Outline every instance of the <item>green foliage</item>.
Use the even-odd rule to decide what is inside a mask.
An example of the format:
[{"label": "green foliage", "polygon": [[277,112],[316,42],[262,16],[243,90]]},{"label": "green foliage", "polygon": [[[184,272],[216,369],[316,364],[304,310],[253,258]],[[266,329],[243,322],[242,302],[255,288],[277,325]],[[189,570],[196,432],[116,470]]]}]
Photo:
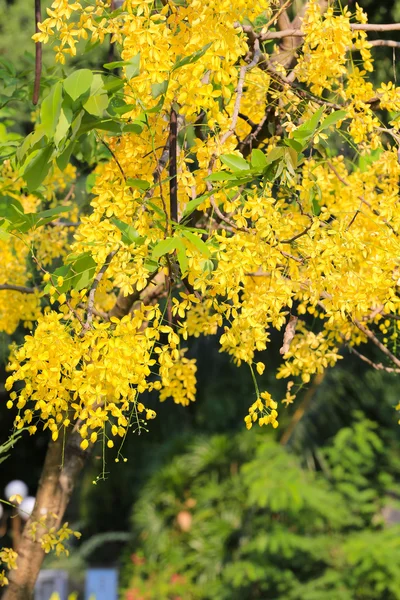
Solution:
[{"label": "green foliage", "polygon": [[[136,533],[135,552],[126,568],[125,577],[131,578],[128,588],[148,599],[171,599],[181,595],[186,599],[222,600],[257,599],[314,600],[400,598],[400,547],[399,526],[385,528],[381,512],[386,500],[397,492],[396,478],[399,474],[396,460],[391,461],[374,422],[356,415],[355,425],[341,429],[330,444],[320,451],[320,470],[313,472],[302,468],[299,459],[264,433],[245,432],[234,436],[221,435],[208,438],[196,438],[187,448],[152,476],[142,491],[133,513],[133,526]],[[386,472],[379,471],[383,455],[386,455]]]}]

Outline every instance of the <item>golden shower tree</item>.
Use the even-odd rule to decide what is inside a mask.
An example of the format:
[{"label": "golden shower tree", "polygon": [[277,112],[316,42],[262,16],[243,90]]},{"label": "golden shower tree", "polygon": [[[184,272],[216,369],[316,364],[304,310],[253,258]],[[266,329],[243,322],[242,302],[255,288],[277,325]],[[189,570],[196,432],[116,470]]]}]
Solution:
[{"label": "golden shower tree", "polygon": [[[244,424],[278,426],[279,405],[293,402],[297,390],[340,359],[339,347],[347,347],[373,368],[400,373],[396,344],[400,305],[399,117],[400,91],[391,81],[372,86],[374,46],[399,44],[390,40],[368,41],[368,31],[400,30],[400,25],[370,25],[362,8],[349,9],[312,0],[295,15],[289,0],[143,0],[74,2],[55,0],[41,20],[40,1],[36,0],[36,60],[34,129],[19,146],[11,141],[0,171],[0,329],[11,335],[19,325],[30,329],[22,346],[12,346],[6,388],[10,392],[7,408],[15,412],[15,430],[47,428],[51,436],[34,509],[16,553],[4,549],[0,556],[11,573],[2,575],[5,600],[30,599],[45,552],[62,548],[62,541],[73,532],[61,520],[90,448],[99,443],[104,451],[122,442],[129,431],[149,427],[157,412],[142,403],[142,393],[152,391],[162,400],[187,405],[196,398],[196,363],[186,355],[192,336],[217,335],[221,350],[251,370],[256,389]],[[267,347],[272,329],[282,330],[282,364],[276,376],[289,379],[284,400],[258,390],[257,377],[267,367],[256,356]],[[62,65],[97,45],[104,45],[111,59],[99,69],[79,68],[65,77]],[[82,210],[75,197],[78,166],[89,165],[90,211]],[[41,44],[52,44],[60,69],[41,79]],[[368,341],[382,352],[382,362],[373,362],[361,347]]]}]

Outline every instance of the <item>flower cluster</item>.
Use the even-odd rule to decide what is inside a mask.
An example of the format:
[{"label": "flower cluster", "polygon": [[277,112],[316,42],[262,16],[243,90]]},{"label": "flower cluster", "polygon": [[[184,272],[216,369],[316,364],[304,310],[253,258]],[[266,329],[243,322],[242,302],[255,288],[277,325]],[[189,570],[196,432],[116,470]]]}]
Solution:
[{"label": "flower cluster", "polygon": [[69,550],[65,546],[64,542],[69,540],[72,536],[79,539],[81,537],[81,533],[70,528],[68,522],[64,523],[59,529],[55,526],[48,527],[48,515],[44,515],[38,520],[34,521],[29,524],[28,534],[31,539],[40,543],[42,548],[46,554],[54,551],[57,557],[62,554],[69,555]]},{"label": "flower cluster", "polygon": [[277,402],[274,401],[268,392],[262,392],[255,402],[250,406],[248,415],[244,419],[247,429],[251,429],[254,423],[258,421],[259,426],[271,424],[273,428],[277,428],[279,424],[277,420],[278,416],[277,407],[278,407]]}]

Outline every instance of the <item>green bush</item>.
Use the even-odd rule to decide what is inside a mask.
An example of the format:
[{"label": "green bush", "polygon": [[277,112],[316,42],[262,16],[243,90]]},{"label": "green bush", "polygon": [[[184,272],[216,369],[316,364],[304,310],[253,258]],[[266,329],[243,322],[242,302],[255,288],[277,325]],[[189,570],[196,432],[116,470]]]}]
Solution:
[{"label": "green bush", "polygon": [[177,599],[242,600],[262,599],[309,600],[400,599],[400,526],[385,527],[381,511],[385,504],[396,502],[398,468],[394,453],[382,443],[376,424],[365,419],[356,421],[352,428],[341,429],[329,446],[320,451],[318,472],[304,469],[296,457],[263,432],[247,432],[234,436],[224,435],[195,439],[185,453],[179,455],[152,476],[142,493],[133,514],[133,527],[136,537],[134,553],[130,552],[123,575],[127,584],[126,599],[157,600]]}]

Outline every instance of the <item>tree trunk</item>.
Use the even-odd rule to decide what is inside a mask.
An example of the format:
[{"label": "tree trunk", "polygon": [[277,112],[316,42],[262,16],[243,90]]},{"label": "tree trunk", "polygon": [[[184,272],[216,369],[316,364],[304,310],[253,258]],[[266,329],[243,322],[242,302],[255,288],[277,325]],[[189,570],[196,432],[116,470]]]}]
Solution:
[{"label": "tree trunk", "polygon": [[[9,583],[3,595],[3,600],[32,600],[35,585],[45,554],[40,542],[41,536],[52,527],[59,528],[79,474],[83,467],[89,452],[83,451],[80,447],[81,438],[77,431],[72,431],[63,450],[63,439],[59,439],[55,442],[50,442],[48,448],[36,498],[35,506],[31,516],[28,520],[22,534],[18,548],[17,569],[10,572],[9,577]],[[48,515],[45,526],[38,526],[34,541],[29,534],[30,526],[44,515]]]}]

